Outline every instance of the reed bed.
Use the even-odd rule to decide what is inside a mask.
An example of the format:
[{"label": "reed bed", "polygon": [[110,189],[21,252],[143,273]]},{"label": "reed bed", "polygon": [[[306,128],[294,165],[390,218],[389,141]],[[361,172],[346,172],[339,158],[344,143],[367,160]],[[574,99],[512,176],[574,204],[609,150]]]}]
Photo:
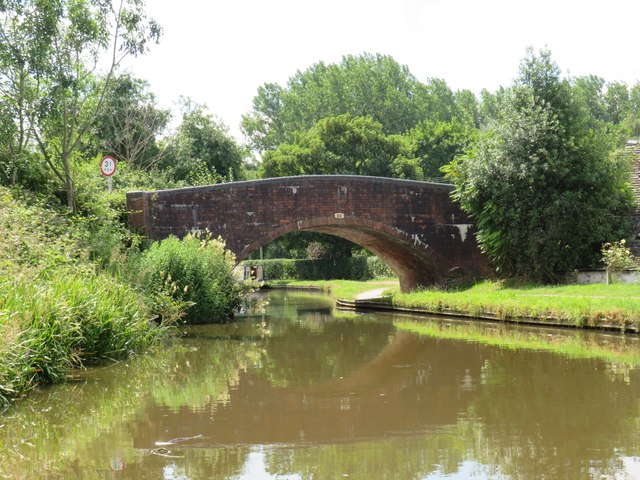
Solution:
[{"label": "reed bed", "polygon": [[92,264],[82,240],[88,235],[74,219],[56,212],[34,199],[13,199],[13,192],[0,187],[0,405],[4,405],[40,384],[64,381],[71,369],[108,360],[120,359],[151,347],[166,336],[167,326],[151,322],[150,302],[135,287]]},{"label": "reed bed", "polygon": [[2,295],[0,305],[0,404],[7,404],[11,398],[19,396],[39,384],[64,381],[71,369],[108,360],[121,359],[157,344],[165,335],[165,326],[151,324],[147,306],[139,294],[129,286],[103,274],[91,274],[75,270],[59,271],[52,279],[36,279],[29,275],[18,275],[0,279],[0,291]]}]

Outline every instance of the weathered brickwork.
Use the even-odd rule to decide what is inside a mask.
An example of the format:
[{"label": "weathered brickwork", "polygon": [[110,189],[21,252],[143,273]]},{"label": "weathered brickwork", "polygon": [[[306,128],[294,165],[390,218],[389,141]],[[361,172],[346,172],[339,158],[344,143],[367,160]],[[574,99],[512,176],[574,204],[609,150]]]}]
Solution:
[{"label": "weathered brickwork", "polygon": [[[631,183],[638,205],[640,205],[640,142],[632,140],[627,142],[627,149],[633,156],[633,167]],[[629,245],[630,248],[635,255],[640,255],[640,206],[633,214],[631,218],[632,239]]]},{"label": "weathered brickwork", "polygon": [[224,238],[228,247],[241,260],[260,247],[291,231],[306,230],[336,235],[363,246],[386,262],[399,276],[402,289],[409,290],[421,285],[468,281],[491,273],[489,261],[479,250],[475,240],[473,223],[449,198],[452,186],[432,183],[360,176],[302,176],[240,182],[153,192],[131,192],[127,194],[130,225],[153,239],[161,239],[171,235],[182,236],[192,230],[207,230]]}]

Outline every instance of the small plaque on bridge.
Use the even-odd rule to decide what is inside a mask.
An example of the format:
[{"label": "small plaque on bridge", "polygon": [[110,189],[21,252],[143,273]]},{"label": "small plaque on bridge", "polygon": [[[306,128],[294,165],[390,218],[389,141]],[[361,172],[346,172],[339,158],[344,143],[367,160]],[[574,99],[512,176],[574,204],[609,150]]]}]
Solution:
[{"label": "small plaque on bridge", "polygon": [[345,217],[344,213],[335,213],[334,216],[337,219],[344,219]]}]

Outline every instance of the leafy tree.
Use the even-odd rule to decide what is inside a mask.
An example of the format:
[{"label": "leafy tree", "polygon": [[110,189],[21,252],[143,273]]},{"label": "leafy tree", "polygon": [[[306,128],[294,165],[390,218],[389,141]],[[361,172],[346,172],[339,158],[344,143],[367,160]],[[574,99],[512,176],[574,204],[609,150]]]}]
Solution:
[{"label": "leafy tree", "polygon": [[637,107],[638,93],[637,89],[634,97],[634,89],[629,90],[626,84],[619,82],[608,83],[600,77],[591,75],[583,77],[578,77],[573,82],[574,89],[585,103],[592,118],[602,126],[618,136],[619,145],[624,145],[629,138],[640,136],[640,111]]},{"label": "leafy tree", "polygon": [[418,158],[425,178],[433,180],[443,178],[440,168],[452,162],[456,156],[463,154],[476,136],[477,130],[455,120],[450,122],[424,120],[408,134],[412,154]]},{"label": "leafy tree", "polygon": [[348,114],[323,119],[307,131],[298,135],[293,144],[282,144],[278,149],[266,152],[263,158],[261,169],[263,177],[300,175],[339,174],[366,175],[402,178],[422,178],[422,173],[416,159],[410,157],[406,142],[399,136],[384,134],[382,125],[370,117],[355,117]]},{"label": "leafy tree", "polygon": [[[0,63],[0,85],[16,95],[3,95],[3,101],[12,102],[9,108],[18,140],[13,142],[23,150],[33,140],[48,167],[64,185],[68,207],[74,212],[76,195],[72,169],[73,162],[87,136],[95,118],[104,106],[105,97],[118,65],[127,56],[145,53],[149,42],[158,40],[161,30],[155,22],[146,20],[143,0],[83,0],[6,0],[0,3]],[[109,58],[104,82],[97,82],[93,74],[99,62],[107,54]]]},{"label": "leafy tree", "polygon": [[454,93],[456,108],[456,114],[453,120],[461,123],[469,127],[478,128],[480,127],[481,116],[480,111],[480,105],[475,95],[469,90],[461,90]]},{"label": "leafy tree", "polygon": [[339,64],[327,64],[319,62],[303,72],[298,71],[289,81],[286,88],[273,84],[266,84],[259,88],[251,112],[243,117],[242,128],[254,148],[262,152],[275,148],[280,144],[293,142],[296,132],[306,131],[324,118],[346,114],[363,117],[370,116],[382,125],[383,132],[387,134],[399,134],[407,131],[425,118],[449,121],[456,113],[455,96],[443,80],[431,80],[425,84],[416,80],[406,67],[398,64],[391,56],[364,54],[359,56],[345,56]]},{"label": "leafy tree", "polygon": [[604,96],[604,90],[606,82],[603,78],[593,75],[589,75],[576,78],[573,82],[575,90],[588,109],[589,113],[594,120],[606,122],[608,117],[607,114],[607,107]]},{"label": "leafy tree", "polygon": [[479,121],[478,119],[479,128],[488,128],[492,123],[501,119],[508,92],[504,87],[500,87],[494,94],[485,89],[481,91],[478,111]]},{"label": "leafy tree", "polygon": [[547,50],[536,55],[530,50],[521,64],[519,76],[507,98],[503,117],[491,131],[482,136],[469,154],[449,168],[449,176],[456,183],[454,196],[477,222],[479,243],[503,275],[512,275],[548,282],[556,280],[563,272],[595,262],[601,242],[625,236],[624,217],[633,201],[628,184],[630,163],[624,155],[610,156],[611,140],[598,129],[587,113],[587,107],[573,91],[568,81],[560,78],[560,72]]},{"label": "leafy tree", "polygon": [[148,91],[148,82],[126,75],[122,75],[114,79],[107,92],[103,108],[96,118],[93,130],[94,142],[88,144],[85,149],[90,157],[100,152],[112,154],[118,161],[125,161],[132,166],[138,168],[144,168],[152,166],[164,153],[158,144],[157,139],[167,127],[170,119],[170,111],[158,108],[154,95]]},{"label": "leafy tree", "polygon": [[607,120],[612,123],[617,125],[622,123],[629,113],[630,105],[629,91],[627,86],[625,83],[617,82],[612,82],[607,85],[606,91],[604,98],[607,110]]},{"label": "leafy tree", "polygon": [[640,82],[638,82],[630,89],[629,96],[629,113],[623,122],[624,129],[628,133],[628,137],[636,138],[640,138]]},{"label": "leafy tree", "polygon": [[212,183],[240,178],[245,152],[228,133],[227,127],[213,116],[207,112],[206,106],[196,104],[184,98],[182,108],[182,121],[175,134],[166,139],[166,153],[156,164],[158,168],[172,171],[176,180],[185,180],[193,184]]}]

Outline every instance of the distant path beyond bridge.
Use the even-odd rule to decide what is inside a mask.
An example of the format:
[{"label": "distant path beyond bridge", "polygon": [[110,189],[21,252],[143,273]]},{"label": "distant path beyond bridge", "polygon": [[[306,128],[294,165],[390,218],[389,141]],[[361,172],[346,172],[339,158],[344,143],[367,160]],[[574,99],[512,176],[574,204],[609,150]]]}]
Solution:
[{"label": "distant path beyond bridge", "polygon": [[406,292],[420,285],[460,283],[488,275],[491,271],[488,259],[480,252],[474,237],[474,224],[450,199],[451,185],[376,177],[331,175],[287,177],[229,183],[161,191],[127,193],[130,226],[153,239],[162,239],[172,235],[181,237],[190,231],[208,229],[215,236],[222,236],[239,261],[262,246],[292,231],[314,231],[342,237],[364,247],[388,264],[399,277],[401,289]]}]

